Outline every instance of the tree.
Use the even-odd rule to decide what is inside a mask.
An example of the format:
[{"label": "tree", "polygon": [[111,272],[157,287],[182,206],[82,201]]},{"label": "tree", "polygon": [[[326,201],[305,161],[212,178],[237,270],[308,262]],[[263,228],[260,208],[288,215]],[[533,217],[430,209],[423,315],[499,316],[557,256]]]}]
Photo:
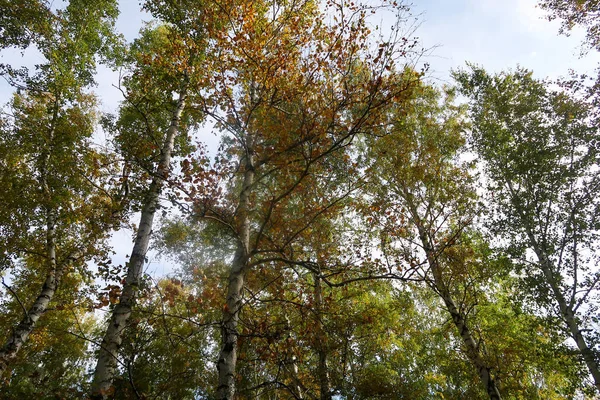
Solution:
[{"label": "tree", "polygon": [[[206,110],[230,136],[226,142],[223,160],[234,159],[215,167],[216,185],[204,180],[201,190],[188,189],[189,199],[195,202],[198,215],[219,221],[230,230],[236,244],[223,311],[222,347],[217,366],[219,371],[218,399],[232,399],[235,392],[239,314],[243,303],[242,296],[247,274],[274,257],[279,258],[294,251],[294,240],[335,203],[335,195],[325,205],[309,202],[302,205],[294,195],[307,189],[314,171],[325,171],[327,160],[332,153],[341,152],[353,142],[354,137],[369,130],[385,107],[395,101],[401,101],[410,83],[418,74],[397,72],[395,64],[410,50],[411,42],[400,37],[397,25],[388,42],[382,42],[371,52],[369,45],[369,29],[366,22],[368,13],[379,8],[359,4],[346,6],[329,5],[338,22],[326,27],[324,14],[313,1],[255,3],[246,6],[223,57],[220,82],[215,102],[221,108]],[[305,217],[291,223],[285,223],[286,212],[302,206]],[[208,169],[198,167],[199,163],[190,162],[190,180],[203,178]],[[224,188],[231,189],[222,197],[212,195]]]},{"label": "tree", "polygon": [[[14,266],[14,260],[22,260],[21,265],[45,271],[46,279],[38,295],[29,307],[23,306],[23,317],[7,338],[0,351],[0,373],[4,372],[28,338],[55,295],[61,277],[74,268],[81,268],[88,259],[103,255],[102,244],[113,222],[115,208],[112,202],[110,184],[105,167],[108,157],[90,147],[95,118],[95,98],[84,91],[92,82],[96,58],[109,47],[114,38],[111,31],[117,11],[114,1],[105,0],[90,5],[83,2],[73,1],[63,10],[56,11],[57,22],[54,29],[36,43],[46,60],[34,75],[27,77],[20,87],[27,89],[24,94],[15,94],[11,106],[11,118],[4,121],[2,128],[2,163],[5,170],[7,205],[13,206],[1,212],[4,235],[2,268]],[[14,212],[21,213],[19,217],[12,216]]]},{"label": "tree", "polygon": [[[201,119],[188,105],[204,101],[198,98],[206,88],[205,82],[209,79],[206,60],[207,48],[222,35],[220,24],[229,10],[229,5],[188,1],[184,4],[167,1],[146,1],[143,7],[160,19],[164,25],[144,30],[141,38],[132,45],[130,57],[130,75],[125,79],[126,101],[122,108],[119,120],[112,124],[112,130],[117,132],[117,144],[126,161],[127,176],[132,167],[145,179],[139,181],[137,191],[141,215],[131,256],[127,264],[127,275],[118,302],[114,308],[99,350],[92,391],[92,398],[105,398],[112,390],[112,382],[117,372],[117,361],[124,331],[128,325],[142,276],[144,262],[149,245],[154,217],[161,205],[159,197],[171,172],[171,159],[177,148],[185,154],[188,129]],[[173,100],[173,93],[177,93],[177,98]]]},{"label": "tree", "polygon": [[[358,399],[571,398],[593,392],[582,383],[598,374],[597,304],[598,294],[598,151],[593,100],[580,100],[567,84],[558,92],[521,70],[491,77],[479,68],[455,74],[471,108],[456,105],[456,90],[426,85],[410,63],[418,43],[403,35],[406,6],[393,0],[348,2],[307,0],[146,0],[140,5],[156,19],[141,30],[138,38],[125,49],[112,30],[117,11],[115,0],[73,0],[58,9],[46,0],[0,2],[0,49],[37,47],[44,59],[34,72],[2,64],[0,74],[18,89],[0,117],[0,259],[0,331],[5,332],[0,358],[4,398],[230,398]],[[97,100],[90,91],[98,61],[119,67],[123,100],[117,114],[99,116]],[[139,211],[131,257],[123,267],[110,264],[109,232],[131,222]],[[175,274],[154,281],[144,270],[151,245],[182,267]],[[571,21],[595,26],[593,2],[542,1],[546,6],[581,15]],[[222,141],[214,159],[202,144],[195,145],[201,125],[213,124]],[[480,182],[464,138],[465,131],[482,163]],[[107,148],[94,143],[98,124],[111,139]],[[390,29],[376,24],[397,17]],[[102,324],[96,316],[99,307],[107,311]],[[480,196],[478,185],[488,185],[487,197]],[[100,292],[97,277],[107,280]]]},{"label": "tree", "polygon": [[[33,42],[37,42],[42,38],[48,36],[52,30],[52,22],[57,19],[50,8],[50,4],[44,0],[22,0],[16,1],[2,0],[0,3],[0,50],[7,48],[13,47],[25,49]],[[9,65],[0,62],[0,75],[13,74],[17,72]]]},{"label": "tree", "polygon": [[[508,278],[510,264],[507,259],[492,252],[484,237],[476,228],[481,209],[475,189],[475,178],[472,174],[472,164],[464,160],[465,143],[462,135],[468,126],[465,116],[465,107],[455,105],[455,91],[448,89],[444,92],[424,84],[414,89],[415,97],[390,113],[389,133],[365,145],[371,179],[362,209],[378,241],[381,262],[391,270],[411,269],[430,290],[430,295],[444,302],[443,312],[434,312],[429,304],[426,309],[439,320],[450,317],[443,346],[450,348],[438,352],[437,374],[445,374],[450,384],[434,388],[446,397],[486,396],[499,399],[501,393],[507,396],[539,396],[544,389],[548,395],[558,393],[578,381],[568,369],[558,369],[531,359],[526,346],[543,350],[538,353],[540,358],[559,353],[558,349],[550,349],[546,340],[534,333],[523,335],[500,332],[491,326],[501,322],[506,328],[526,325],[537,326],[534,331],[549,332],[542,319],[529,314],[517,314],[505,299],[505,292],[514,290]],[[536,376],[554,376],[567,382],[553,388],[535,383]],[[416,296],[425,289],[413,283],[409,290]],[[456,347],[461,352],[452,356],[452,347]]]},{"label": "tree", "polygon": [[[89,363],[93,361],[93,354],[90,350],[90,343],[98,326],[94,316],[89,311],[91,306],[87,291],[90,273],[83,270],[82,266],[77,264],[76,268],[70,268],[62,274],[59,287],[42,316],[15,357],[11,359],[2,381],[2,398],[9,399],[38,398],[43,399],[84,397],[88,386]],[[14,293],[7,292],[0,305],[0,329],[4,332],[11,332],[23,317],[24,310],[21,306],[32,304],[37,297],[44,279],[45,272],[40,266],[29,263],[28,267],[16,268],[11,274],[10,286]]]},{"label": "tree", "polygon": [[475,368],[490,399],[500,399],[500,393],[492,373],[492,368],[482,352],[482,344],[476,340],[468,315],[473,308],[470,297],[473,283],[470,275],[478,271],[469,271],[472,265],[476,268],[482,267],[469,259],[469,247],[464,241],[463,236],[477,213],[476,198],[467,166],[461,166],[457,158],[463,142],[461,135],[465,127],[462,108],[453,106],[454,99],[450,92],[443,99],[435,89],[422,85],[412,101],[395,109],[390,125],[391,134],[381,138],[371,147],[373,164],[370,170],[373,177],[374,201],[370,208],[377,211],[375,216],[383,226],[382,237],[384,255],[394,258],[402,257],[413,266],[423,265],[420,259],[422,253],[427,267],[422,274],[429,286],[440,296],[462,339],[465,353]]},{"label": "tree", "polygon": [[597,172],[598,153],[596,131],[589,118],[591,111],[587,105],[563,91],[552,91],[545,83],[532,78],[531,72],[521,69],[493,76],[473,65],[470,71],[462,71],[455,74],[463,93],[469,97],[470,113],[473,124],[471,139],[473,148],[482,161],[489,181],[489,203],[493,211],[488,217],[490,229],[505,243],[504,250],[521,263],[517,272],[530,289],[529,293],[541,310],[548,310],[557,318],[566,334],[574,341],[580,358],[586,365],[596,387],[600,389],[600,375],[596,332],[594,328],[597,292],[600,274],[594,267],[597,263],[598,192],[599,178]]},{"label": "tree", "polygon": [[113,379],[116,373],[118,350],[121,344],[123,331],[127,326],[135,299],[137,287],[139,287],[145,258],[150,238],[154,216],[159,206],[159,197],[163,184],[169,173],[171,156],[173,150],[175,138],[179,131],[180,120],[185,106],[186,96],[186,89],[182,89],[172,111],[171,123],[166,132],[163,144],[160,148],[160,159],[152,171],[152,180],[145,193],[142,203],[142,210],[133,250],[127,266],[127,277],[117,305],[113,309],[110,321],[100,347],[97,364],[94,376],[94,384],[92,388],[93,398],[103,398],[110,393]]},{"label": "tree", "polygon": [[[212,341],[214,333],[211,311],[205,306],[205,302],[199,303],[203,296],[196,286],[175,278],[161,280],[155,283],[146,277],[138,295],[138,301],[131,317],[131,328],[124,333],[123,345],[120,351],[122,366],[114,381],[114,398],[133,399],[141,397],[154,398],[192,399],[208,395],[211,391],[216,372],[212,366],[215,354],[215,347]],[[218,307],[213,312],[218,314]]]}]

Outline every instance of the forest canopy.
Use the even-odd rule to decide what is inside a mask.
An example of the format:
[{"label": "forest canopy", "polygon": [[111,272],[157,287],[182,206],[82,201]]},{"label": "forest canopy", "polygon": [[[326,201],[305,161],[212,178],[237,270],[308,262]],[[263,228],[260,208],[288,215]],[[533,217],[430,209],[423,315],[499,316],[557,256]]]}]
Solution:
[{"label": "forest canopy", "polygon": [[[509,65],[498,73],[472,62],[452,72],[451,80],[443,84],[431,78],[409,5],[395,0],[362,1],[276,0],[143,0],[138,7],[151,18],[132,41],[126,41],[116,22],[124,2],[113,0],[65,0],[58,5],[48,0],[0,0],[0,51],[35,52],[38,62],[28,69],[10,57],[1,58],[0,73],[11,89],[10,99],[0,110],[0,399],[8,399],[484,399],[593,399],[600,395],[600,192],[599,79],[575,72],[565,79],[541,79],[524,67]],[[561,34],[584,27],[586,52],[598,51],[597,1],[543,0],[538,4],[550,20],[562,20]],[[100,69],[113,69],[120,105],[108,112],[96,90]],[[167,275],[149,270],[149,257],[158,257],[170,266]]]}]

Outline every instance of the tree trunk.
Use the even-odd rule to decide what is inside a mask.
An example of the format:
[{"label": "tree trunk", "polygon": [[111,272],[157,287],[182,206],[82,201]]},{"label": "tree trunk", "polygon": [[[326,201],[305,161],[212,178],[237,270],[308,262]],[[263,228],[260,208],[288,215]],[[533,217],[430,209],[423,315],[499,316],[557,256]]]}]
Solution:
[{"label": "tree trunk", "polygon": [[482,358],[479,352],[479,347],[472,335],[464,316],[458,309],[449,293],[446,289],[439,287],[438,278],[434,278],[436,287],[437,287],[449,313],[461,337],[466,348],[466,352],[469,359],[476,368],[488,395],[491,400],[500,400],[501,396],[497,387],[491,375],[491,370]]},{"label": "tree trunk", "polygon": [[318,359],[317,372],[320,390],[320,400],[332,400],[327,362],[327,352],[326,345],[327,339],[323,327],[322,305],[323,305],[321,282],[320,276],[316,273],[314,274],[315,286],[315,315],[317,326],[317,349]]},{"label": "tree trunk", "polygon": [[17,355],[19,351],[35,327],[37,322],[47,309],[56,291],[59,278],[59,274],[57,270],[56,255],[55,230],[55,222],[51,211],[47,211],[46,252],[47,262],[49,271],[40,293],[23,318],[0,350],[0,378],[6,371],[9,364]]},{"label": "tree trunk", "polygon": [[100,347],[91,390],[91,399],[105,399],[111,391],[113,380],[117,372],[118,353],[122,342],[123,331],[127,326],[132,310],[140,280],[152,230],[153,221],[156,211],[159,206],[159,195],[170,168],[171,155],[174,145],[174,141],[179,129],[179,124],[185,105],[186,94],[185,89],[180,93],[176,108],[173,112],[172,117],[161,152],[161,156],[156,173],[150,185],[143,205],[138,229],[131,256],[127,266],[127,274],[124,286],[118,303],[113,310],[109,323]]},{"label": "tree trunk", "polygon": [[237,357],[238,322],[242,299],[242,295],[250,245],[250,224],[248,212],[250,205],[250,194],[254,180],[255,173],[254,169],[251,138],[248,137],[246,145],[246,157],[243,186],[240,194],[239,203],[236,215],[239,236],[237,246],[229,276],[228,283],[226,303],[223,310],[223,320],[221,332],[222,338],[222,345],[217,363],[217,367],[219,379],[217,393],[217,400],[232,400],[235,394],[236,386],[235,381]]},{"label": "tree trunk", "polygon": [[59,97],[57,96],[53,105],[52,117],[48,134],[48,141],[49,147],[41,152],[41,160],[39,184],[45,201],[46,225],[46,254],[48,273],[40,293],[32,305],[6,342],[0,350],[0,378],[5,373],[10,362],[15,358],[40,318],[46,310],[56,291],[59,278],[58,274],[56,256],[56,222],[54,212],[51,205],[52,193],[47,180],[49,164],[51,158],[59,106]]},{"label": "tree trunk", "polygon": [[593,379],[595,387],[600,391],[600,367],[597,359],[593,351],[588,345],[581,331],[572,305],[565,298],[556,279],[555,274],[552,267],[552,263],[538,244],[530,230],[528,230],[528,236],[534,248],[541,269],[548,284],[549,284],[558,304],[560,313],[565,322],[569,333],[574,340]]},{"label": "tree trunk", "polygon": [[[283,364],[286,374],[290,382],[287,388],[293,397],[298,400],[304,400],[304,387],[302,383],[298,377],[299,370],[296,356],[294,355],[293,348],[290,347],[285,353],[285,357]],[[290,340],[292,336],[290,331],[291,325],[287,315],[285,316],[287,335],[287,339]]]},{"label": "tree trunk", "polygon": [[295,399],[299,400],[303,400],[303,388],[301,383],[299,380],[298,375],[299,371],[296,358],[293,354],[285,361],[288,374],[292,383],[290,389]]},{"label": "tree trunk", "polygon": [[479,346],[475,340],[467,323],[466,317],[458,308],[450,292],[443,279],[442,271],[440,266],[434,249],[430,242],[427,232],[416,212],[418,212],[413,206],[411,212],[416,222],[420,240],[422,244],[430,267],[434,278],[434,285],[452,318],[453,322],[461,337],[466,350],[466,354],[469,359],[477,371],[481,381],[485,388],[490,400],[501,400],[501,396],[494,380],[491,374],[491,368],[487,366],[486,362],[481,356]]},{"label": "tree trunk", "polygon": [[[597,358],[593,351],[588,345],[581,332],[573,307],[565,298],[557,281],[552,262],[540,245],[534,234],[530,224],[525,223],[525,228],[527,236],[537,258],[541,270],[547,283],[550,287],[559,307],[560,314],[564,320],[568,331],[575,342],[581,354],[588,369],[594,380],[594,384],[598,391],[600,391],[600,366]],[[505,182],[513,200],[513,205],[525,222],[526,220],[519,202],[514,199],[518,198],[511,182],[507,178]],[[577,290],[574,286],[573,291]]]}]

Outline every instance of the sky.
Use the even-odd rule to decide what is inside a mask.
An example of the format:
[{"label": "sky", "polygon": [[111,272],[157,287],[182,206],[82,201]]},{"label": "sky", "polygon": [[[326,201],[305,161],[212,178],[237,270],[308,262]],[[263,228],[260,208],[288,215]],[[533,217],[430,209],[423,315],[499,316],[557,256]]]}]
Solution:
[{"label": "sky", "polygon": [[[430,50],[420,60],[431,65],[426,78],[434,83],[451,84],[450,71],[465,66],[467,62],[479,64],[491,72],[499,72],[519,65],[532,70],[537,77],[555,79],[561,76],[568,76],[570,68],[580,73],[592,73],[600,61],[600,55],[592,52],[580,58],[581,44],[585,32],[576,29],[569,37],[558,35],[560,23],[556,21],[550,22],[544,18],[545,12],[536,6],[536,0],[413,0],[411,23],[417,23],[414,36],[418,37],[423,48]],[[96,79],[98,85],[94,90],[101,101],[101,112],[114,112],[122,98],[120,92],[114,87],[118,82],[118,73],[101,66]],[[121,14],[117,23],[117,28],[129,42],[134,39],[144,22],[151,20],[150,15],[140,12],[138,0],[120,0]],[[34,51],[21,52],[9,50],[0,52],[0,62],[30,66],[41,61],[41,56]],[[117,254],[113,262],[122,263],[131,250],[131,238],[128,232],[118,232],[113,240]],[[148,272],[154,275],[163,275],[172,271],[167,261],[150,257]],[[11,96],[11,88],[4,82],[0,80],[0,104],[6,103]],[[208,139],[216,148],[216,137],[208,135]]]},{"label": "sky", "polygon": [[535,0],[425,0],[415,2],[414,12],[421,13],[421,24],[415,35],[420,37],[425,47],[437,46],[429,58],[434,78],[449,84],[449,70],[464,67],[466,61],[481,65],[489,71],[499,72],[518,65],[530,69],[539,78],[555,78],[568,75],[571,68],[581,73],[592,73],[600,61],[598,54],[589,54],[584,58],[579,57],[584,33],[581,29],[574,31],[569,38],[558,34],[560,21],[549,21],[545,18],[546,12],[537,7]]}]

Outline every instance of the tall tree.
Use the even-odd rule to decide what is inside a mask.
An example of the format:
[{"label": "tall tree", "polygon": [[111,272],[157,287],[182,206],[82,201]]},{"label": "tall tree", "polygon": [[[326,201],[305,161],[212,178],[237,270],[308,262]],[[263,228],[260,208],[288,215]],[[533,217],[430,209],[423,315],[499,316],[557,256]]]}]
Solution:
[{"label": "tall tree", "polygon": [[553,91],[543,82],[534,79],[529,71],[518,69],[513,72],[490,75],[480,68],[472,66],[470,71],[462,71],[455,74],[464,94],[468,96],[473,124],[471,139],[474,149],[483,162],[489,183],[489,202],[494,212],[489,215],[490,229],[506,242],[506,251],[522,263],[519,272],[531,289],[530,293],[541,309],[548,309],[558,318],[564,331],[573,339],[579,356],[586,365],[596,387],[600,390],[600,374],[598,352],[598,333],[594,326],[600,274],[594,267],[597,263],[599,205],[597,196],[600,180],[597,172],[598,154],[596,128],[590,124],[591,108],[563,91]]},{"label": "tall tree", "polygon": [[[94,97],[84,92],[91,83],[97,58],[106,53],[114,39],[112,29],[117,13],[115,1],[98,1],[92,5],[79,1],[71,1],[64,10],[58,10],[53,17],[57,20],[52,29],[36,39],[36,44],[45,59],[33,76],[12,76],[25,79],[18,86],[27,91],[23,94],[16,94],[11,105],[12,119],[5,121],[2,131],[3,179],[7,184],[7,203],[14,207],[3,210],[3,267],[8,267],[17,259],[23,259],[26,266],[45,270],[46,277],[38,296],[24,312],[24,316],[6,340],[0,351],[0,374],[5,371],[9,363],[17,354],[54,297],[61,275],[95,256],[112,223],[113,211],[108,181],[101,170],[108,158],[90,147],[91,139],[96,119]],[[12,216],[14,212],[21,213],[19,217]]]},{"label": "tall tree", "polygon": [[[214,195],[219,189],[190,192],[190,199],[196,202],[199,216],[219,220],[230,230],[236,241],[236,248],[231,267],[223,316],[221,351],[217,365],[219,372],[218,399],[232,399],[235,393],[238,329],[246,275],[271,259],[294,251],[294,240],[336,201],[326,204],[300,203],[294,194],[305,190],[315,169],[324,169],[331,153],[341,152],[353,142],[354,137],[369,130],[385,107],[394,101],[400,101],[411,79],[416,79],[417,74],[397,72],[395,64],[410,50],[412,43],[407,39],[403,40],[399,33],[400,26],[395,26],[388,42],[383,41],[371,51],[367,15],[379,8],[362,4],[338,5],[331,2],[324,13],[314,1],[288,2],[274,2],[247,4],[234,31],[228,51],[223,54],[222,80],[217,99],[219,109],[207,110],[230,136],[224,152],[230,163],[217,166],[221,172],[219,186],[231,188],[224,199]],[[298,226],[286,220],[286,212],[300,206],[305,217],[297,220]],[[329,26],[324,24],[326,12],[333,13],[337,22]],[[401,8],[397,4],[389,4],[389,9]]]},{"label": "tall tree", "polygon": [[171,159],[177,150],[183,155],[190,149],[187,131],[202,119],[202,113],[197,113],[197,104],[204,104],[212,89],[208,86],[214,79],[211,66],[214,58],[211,52],[219,53],[225,35],[230,32],[230,19],[236,20],[239,6],[235,1],[219,3],[191,1],[177,2],[157,0],[148,0],[143,3],[143,7],[159,20],[160,25],[155,27],[149,26],[132,46],[130,54],[130,71],[124,82],[126,98],[119,119],[111,126],[117,133],[117,144],[126,161],[126,169],[134,168],[143,178],[137,182],[138,205],[142,210],[131,256],[127,264],[127,275],[118,302],[114,308],[99,350],[92,391],[92,398],[105,398],[111,391],[112,382],[117,373],[117,361],[124,331],[127,327],[141,280],[155,215],[161,205],[159,197],[171,173],[172,167]]},{"label": "tall tree", "polygon": [[[421,251],[427,267],[422,274],[423,278],[440,297],[456,328],[462,341],[465,353],[476,370],[490,399],[501,399],[490,364],[482,352],[483,344],[476,339],[469,313],[473,308],[470,304],[470,277],[468,252],[461,238],[477,213],[476,198],[468,168],[458,163],[458,155],[464,142],[461,132],[465,129],[464,110],[453,105],[454,96],[448,92],[444,98],[433,88],[422,84],[414,99],[394,111],[390,125],[391,133],[381,138],[371,147],[373,164],[370,170],[372,174],[375,200],[370,209],[377,211],[376,217],[384,225],[382,250],[384,255],[396,258],[401,255],[413,266],[421,265]],[[410,243],[419,243],[416,247]]]}]

